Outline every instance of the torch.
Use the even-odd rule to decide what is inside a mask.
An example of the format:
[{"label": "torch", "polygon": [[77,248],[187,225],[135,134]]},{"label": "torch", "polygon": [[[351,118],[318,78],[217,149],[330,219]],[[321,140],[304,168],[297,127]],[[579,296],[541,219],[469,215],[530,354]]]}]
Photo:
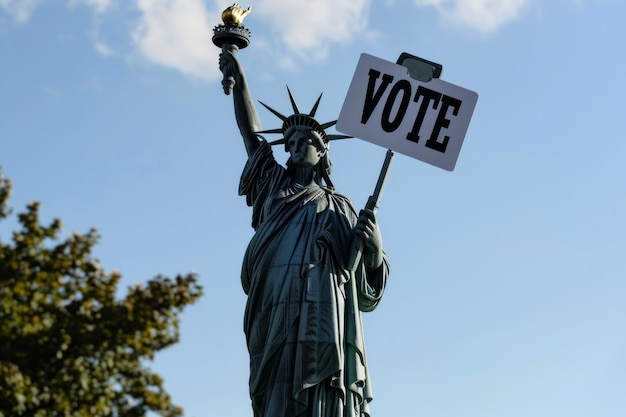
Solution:
[{"label": "torch", "polygon": [[[242,25],[243,18],[250,13],[250,7],[244,10],[240,8],[238,4],[234,4],[223,11],[221,16],[223,23],[216,26],[213,30],[214,35],[212,39],[213,43],[225,52],[236,54],[239,50],[248,46],[250,42],[250,31]],[[235,84],[235,80],[231,75],[224,73],[222,83],[226,96],[231,93]]]}]

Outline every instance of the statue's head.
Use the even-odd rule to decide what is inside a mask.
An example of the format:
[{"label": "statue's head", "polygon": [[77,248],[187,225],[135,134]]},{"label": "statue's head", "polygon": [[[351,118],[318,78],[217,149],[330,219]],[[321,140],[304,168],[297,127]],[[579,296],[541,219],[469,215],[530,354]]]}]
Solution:
[{"label": "statue's head", "polygon": [[[336,124],[336,120],[325,123],[319,123],[314,117],[320,102],[322,95],[319,96],[312,109],[308,114],[300,111],[288,87],[287,88],[294,113],[290,116],[285,116],[262,102],[260,103],[284,122],[280,128],[261,131],[256,133],[275,133],[284,135],[280,139],[270,142],[270,145],[284,144],[286,152],[290,152],[290,157],[286,164],[289,170],[298,164],[294,150],[290,148],[289,140],[308,141],[314,146],[316,151],[320,155],[314,166],[322,175],[327,185],[332,186],[329,176],[332,164],[328,155],[329,146],[329,142],[338,139],[349,138],[351,136],[331,134],[327,134],[326,129]],[[315,162],[316,158],[312,155],[308,155],[310,159],[305,163]]]},{"label": "statue's head", "polygon": [[286,149],[290,154],[288,164],[294,167],[309,168],[317,167],[320,163],[324,164],[328,159],[327,157],[328,143],[324,141],[322,135],[317,131],[308,126],[296,125],[287,129],[284,136]]}]

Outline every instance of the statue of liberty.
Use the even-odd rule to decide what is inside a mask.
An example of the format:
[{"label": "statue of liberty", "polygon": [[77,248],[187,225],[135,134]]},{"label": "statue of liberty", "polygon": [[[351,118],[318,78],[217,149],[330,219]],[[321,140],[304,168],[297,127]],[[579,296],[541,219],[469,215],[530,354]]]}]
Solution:
[{"label": "statue of liberty", "polygon": [[[242,66],[235,53],[224,48],[220,56],[220,70],[230,78],[236,119],[248,157],[240,181],[239,192],[252,208],[252,224],[255,232],[245,253],[241,275],[243,290],[248,295],[244,318],[244,327],[250,358],[250,393],[254,417],[369,417],[368,404],[372,398],[360,313],[374,310],[382,298],[389,272],[389,266],[374,212],[363,209],[358,215],[348,199],[336,191],[330,179],[331,163],[328,153],[330,141],[344,136],[327,134],[326,130],[336,122],[320,123],[314,118],[321,96],[308,113],[300,111],[290,91],[288,92],[294,114],[286,116],[264,104],[283,123],[280,128],[263,131]],[[362,239],[363,251],[356,266],[348,266],[353,239]],[[275,160],[271,145],[282,145],[289,156],[284,167]],[[259,134],[276,133],[283,137],[270,143]]]}]

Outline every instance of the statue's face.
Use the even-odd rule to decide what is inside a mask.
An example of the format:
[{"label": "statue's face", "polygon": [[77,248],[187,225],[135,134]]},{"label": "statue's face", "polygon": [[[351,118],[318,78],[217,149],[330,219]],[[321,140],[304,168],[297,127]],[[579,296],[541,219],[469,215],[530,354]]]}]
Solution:
[{"label": "statue's face", "polygon": [[288,137],[287,146],[291,156],[292,163],[297,167],[312,167],[316,166],[324,155],[325,151],[324,149],[320,149],[316,146],[321,140],[314,136],[316,132],[297,130]]}]

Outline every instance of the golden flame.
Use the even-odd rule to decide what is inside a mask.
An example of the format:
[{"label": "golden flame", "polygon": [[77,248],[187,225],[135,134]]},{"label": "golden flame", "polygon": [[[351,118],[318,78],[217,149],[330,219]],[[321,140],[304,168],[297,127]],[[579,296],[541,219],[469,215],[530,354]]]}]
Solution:
[{"label": "golden flame", "polygon": [[230,6],[222,12],[222,21],[225,23],[231,23],[242,24],[244,17],[250,13],[252,7],[249,7],[245,10],[240,8],[239,4],[234,4]]}]

